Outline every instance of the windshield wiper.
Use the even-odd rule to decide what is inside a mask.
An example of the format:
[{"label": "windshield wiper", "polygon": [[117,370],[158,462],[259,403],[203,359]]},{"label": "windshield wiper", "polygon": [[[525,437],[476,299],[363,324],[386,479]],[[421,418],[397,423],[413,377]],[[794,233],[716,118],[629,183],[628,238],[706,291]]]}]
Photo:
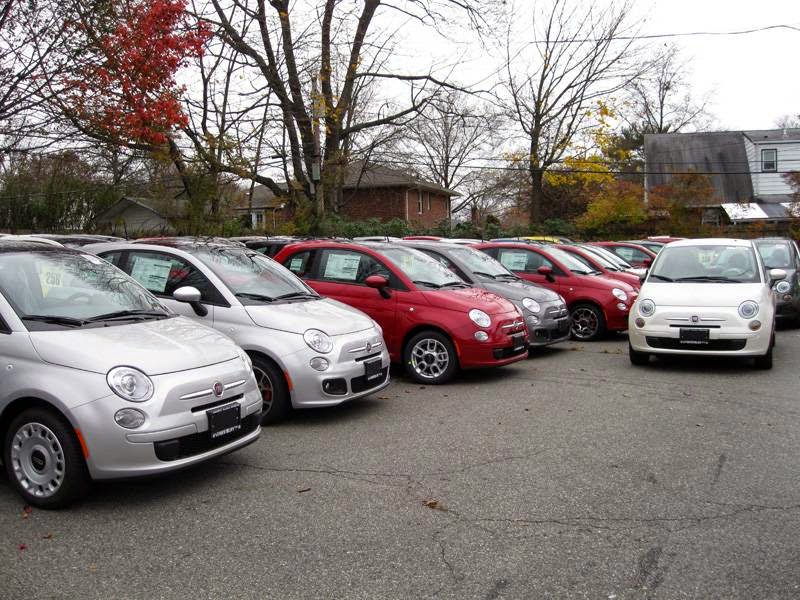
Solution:
[{"label": "windshield wiper", "polygon": [[315,299],[319,297],[319,295],[308,292],[292,292],[286,294],[280,295],[275,298],[275,300],[287,299],[294,298],[313,298]]},{"label": "windshield wiper", "polygon": [[486,277],[492,279],[496,279],[499,277],[485,272],[479,271],[473,271],[473,274]]},{"label": "windshield wiper", "polygon": [[244,292],[238,292],[233,295],[239,298],[243,298],[252,299],[264,302],[272,302],[277,299],[266,295],[256,293]]},{"label": "windshield wiper", "polygon": [[504,279],[510,279],[515,281],[517,280],[521,280],[521,277],[511,273],[504,273],[496,276],[497,279],[503,278]]},{"label": "windshield wiper", "polygon": [[161,311],[147,310],[122,310],[90,317],[86,319],[86,322],[92,322],[142,318],[140,319],[154,318],[167,318],[173,316],[172,314]]},{"label": "windshield wiper", "polygon": [[454,282],[449,282],[441,285],[439,286],[440,288],[449,287],[469,287],[469,284],[465,282],[461,281],[452,281]]},{"label": "windshield wiper", "polygon": [[412,280],[413,283],[429,287],[436,289],[443,287],[439,284],[437,284],[432,282],[421,280]]},{"label": "windshield wiper", "polygon": [[71,317],[52,315],[21,315],[20,319],[24,321],[34,321],[73,327],[81,327],[89,322],[88,321]]},{"label": "windshield wiper", "polygon": [[661,275],[655,274],[651,274],[650,277],[652,279],[657,279],[668,282],[672,282],[675,281],[671,278]]},{"label": "windshield wiper", "polygon": [[715,282],[738,283],[742,283],[741,280],[732,279],[727,277],[717,276],[694,276],[690,277],[685,277],[677,278],[673,281],[679,282],[686,281],[706,281]]}]

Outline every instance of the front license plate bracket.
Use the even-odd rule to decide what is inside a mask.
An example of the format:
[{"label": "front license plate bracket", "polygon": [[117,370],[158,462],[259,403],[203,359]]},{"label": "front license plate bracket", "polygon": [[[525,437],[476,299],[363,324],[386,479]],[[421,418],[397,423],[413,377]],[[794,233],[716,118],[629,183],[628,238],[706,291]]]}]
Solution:
[{"label": "front license plate bracket", "polygon": [[709,329],[701,328],[680,328],[680,342],[686,344],[709,344]]},{"label": "front license plate bracket", "polygon": [[370,381],[380,377],[382,372],[382,364],[381,360],[372,360],[364,363],[364,375],[367,381]]},{"label": "front license plate bracket", "polygon": [[208,422],[208,430],[211,438],[214,439],[241,429],[241,411],[239,403],[233,403],[210,409],[206,411]]}]

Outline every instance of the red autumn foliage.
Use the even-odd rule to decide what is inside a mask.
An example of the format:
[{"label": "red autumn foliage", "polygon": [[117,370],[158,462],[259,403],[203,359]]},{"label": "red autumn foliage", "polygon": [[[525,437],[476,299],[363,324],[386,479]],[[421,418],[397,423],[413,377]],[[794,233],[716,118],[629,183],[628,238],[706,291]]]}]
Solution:
[{"label": "red autumn foliage", "polygon": [[[204,44],[211,35],[207,25],[193,21],[186,11],[186,0],[126,0],[115,4],[114,26],[100,36],[88,35],[92,55],[67,83],[72,90],[68,97],[68,103],[76,118],[90,128],[117,141],[158,145],[166,143],[168,134],[176,128],[188,124],[180,103],[183,88],[176,83],[176,73],[191,59],[202,55]],[[79,24],[75,26],[79,33],[83,27]]]}]

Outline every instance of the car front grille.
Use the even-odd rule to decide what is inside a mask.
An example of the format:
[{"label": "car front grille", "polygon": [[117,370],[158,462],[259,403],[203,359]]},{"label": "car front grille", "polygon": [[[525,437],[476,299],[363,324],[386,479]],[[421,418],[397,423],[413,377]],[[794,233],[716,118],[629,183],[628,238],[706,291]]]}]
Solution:
[{"label": "car front grille", "polygon": [[679,338],[669,338],[650,336],[646,336],[647,343],[651,348],[692,351],[737,351],[745,348],[747,341],[746,339],[713,339],[706,343],[701,344],[683,343]]},{"label": "car front grille", "polygon": [[154,447],[156,456],[159,460],[167,462],[189,457],[203,453],[226,445],[255,431],[260,425],[261,413],[256,413],[242,419],[240,429],[225,435],[212,439],[207,432],[196,433],[170,440],[155,442]]}]

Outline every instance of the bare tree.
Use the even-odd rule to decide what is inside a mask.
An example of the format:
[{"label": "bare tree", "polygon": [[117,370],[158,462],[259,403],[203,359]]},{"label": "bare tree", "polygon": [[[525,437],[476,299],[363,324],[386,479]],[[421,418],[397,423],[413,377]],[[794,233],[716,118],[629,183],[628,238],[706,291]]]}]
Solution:
[{"label": "bare tree", "polygon": [[534,52],[513,49],[516,32],[509,26],[506,43],[505,75],[501,100],[525,136],[527,151],[526,160],[530,179],[529,216],[531,225],[541,221],[544,205],[548,200],[544,188],[544,173],[566,157],[574,140],[590,126],[592,121],[590,106],[623,88],[636,77],[641,68],[632,61],[637,48],[632,29],[636,23],[629,23],[630,3],[612,4],[602,8],[569,0],[552,0],[545,9],[537,2],[529,32],[535,38],[530,44]]},{"label": "bare tree", "polygon": [[800,113],[792,115],[785,115],[777,120],[775,123],[776,127],[782,129],[793,129],[800,128]]},{"label": "bare tree", "polygon": [[[372,36],[376,15],[380,10],[398,12],[423,23],[442,24],[453,11],[465,13],[473,24],[482,23],[485,3],[469,0],[401,0],[391,3],[374,0],[347,2],[340,0],[319,0],[315,3],[296,4],[286,0],[209,0],[209,10],[199,10],[200,15],[219,28],[222,38],[251,69],[250,73],[264,82],[274,97],[286,142],[287,173],[299,193],[311,202],[317,218],[324,212],[323,189],[327,186],[335,188],[349,160],[348,149],[354,136],[391,124],[400,123],[424,109],[447,85],[429,70],[416,73],[401,73],[380,68],[384,63],[373,60],[382,48],[381,40]],[[372,111],[359,110],[358,91],[378,82],[404,84],[408,95],[405,105],[388,102],[381,103]],[[265,185],[277,194],[285,193],[275,179],[251,169],[244,173],[239,165],[219,164],[217,170],[235,172]]]}]

